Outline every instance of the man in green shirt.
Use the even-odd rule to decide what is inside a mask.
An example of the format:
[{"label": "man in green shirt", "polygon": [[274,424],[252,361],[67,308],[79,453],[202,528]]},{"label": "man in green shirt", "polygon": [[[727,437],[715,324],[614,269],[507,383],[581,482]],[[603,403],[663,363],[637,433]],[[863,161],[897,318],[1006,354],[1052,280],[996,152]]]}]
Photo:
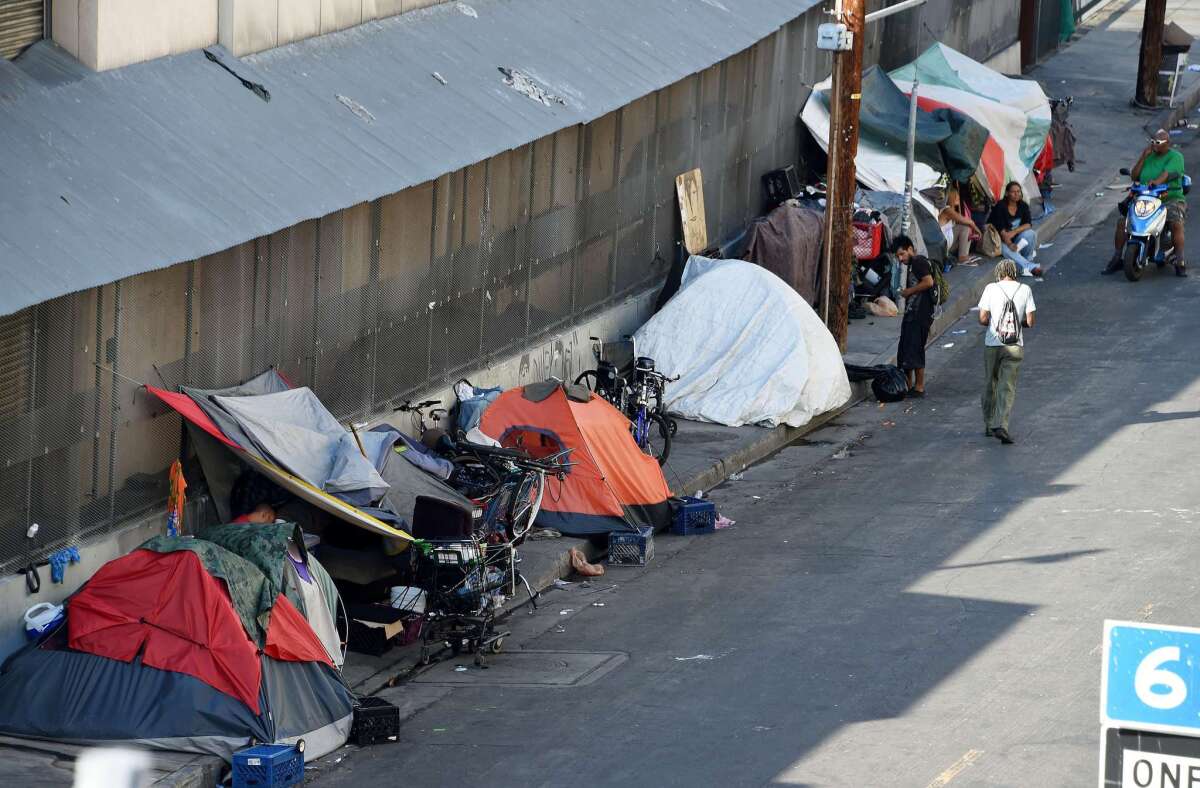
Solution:
[{"label": "man in green shirt", "polygon": [[[1175,255],[1175,272],[1177,276],[1187,276],[1184,248],[1184,223],[1187,207],[1183,191],[1184,159],[1182,153],[1171,146],[1170,135],[1166,130],[1159,128],[1131,171],[1133,181],[1147,185],[1169,184],[1169,189],[1162,197],[1166,210],[1166,220],[1172,235]],[[1102,273],[1110,274],[1122,268],[1121,255],[1127,239],[1125,218],[1123,214],[1117,225],[1115,240],[1115,255]]]}]

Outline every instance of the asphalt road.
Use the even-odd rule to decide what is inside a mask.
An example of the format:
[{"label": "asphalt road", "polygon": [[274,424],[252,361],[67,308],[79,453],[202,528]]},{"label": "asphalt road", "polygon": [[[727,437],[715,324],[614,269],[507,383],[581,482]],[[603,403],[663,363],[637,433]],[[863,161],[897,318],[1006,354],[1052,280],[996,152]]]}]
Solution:
[{"label": "asphalt road", "polygon": [[[1094,226],[1065,231],[1056,245],[1061,258],[1036,290],[1039,326],[1030,332],[1012,427],[1014,447],[983,437],[978,401],[982,374],[981,330],[966,319],[931,348],[930,396],[922,401],[855,408],[834,425],[727,483],[711,496],[737,527],[707,537],[659,537],[659,555],[646,570],[612,568],[602,584],[553,591],[537,616],[518,615],[510,650],[625,652],[629,660],[584,686],[546,687],[408,685],[393,691],[396,699],[428,706],[405,723],[398,743],[353,752],[338,765],[320,765],[315,785],[648,786],[1094,786],[1098,762],[1100,643],[1104,618],[1200,625],[1195,539],[1200,503],[1194,465],[1200,432],[1199,275],[1185,280],[1151,272],[1138,284],[1096,274],[1109,253],[1111,217],[1101,215]],[[1200,223],[1192,219],[1188,233],[1200,244]]]}]

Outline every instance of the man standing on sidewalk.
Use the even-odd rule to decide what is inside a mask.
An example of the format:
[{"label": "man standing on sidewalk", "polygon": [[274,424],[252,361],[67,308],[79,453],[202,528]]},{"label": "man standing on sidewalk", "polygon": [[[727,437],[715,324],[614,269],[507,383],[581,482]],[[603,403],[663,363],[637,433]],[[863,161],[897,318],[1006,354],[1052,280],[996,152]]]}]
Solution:
[{"label": "man standing on sidewalk", "polygon": [[982,405],[986,436],[998,438],[1005,445],[1015,443],[1008,431],[1009,420],[1015,397],[1019,368],[1023,358],[1024,328],[1034,326],[1036,308],[1031,289],[1017,281],[1019,275],[1016,263],[1005,258],[997,264],[995,271],[996,281],[987,285],[979,302],[979,322],[988,327],[985,342],[985,386],[982,398]]},{"label": "man standing on sidewalk", "polygon": [[906,301],[897,353],[897,364],[905,373],[909,397],[919,398],[925,396],[925,352],[933,319],[935,305],[932,290],[935,285],[931,262],[926,258],[916,254],[913,242],[908,236],[900,235],[895,239],[893,250],[898,260],[909,267],[907,286],[898,293]]},{"label": "man standing on sidewalk", "polygon": [[[1170,135],[1165,129],[1159,129],[1132,169],[1131,176],[1134,182],[1149,185],[1169,184],[1169,190],[1161,197],[1166,209],[1166,220],[1171,232],[1175,255],[1175,272],[1177,276],[1187,277],[1186,260],[1184,254],[1184,224],[1187,208],[1186,198],[1183,192],[1183,177],[1185,173],[1185,164],[1183,154],[1171,145]],[[1122,269],[1122,255],[1127,238],[1125,213],[1132,202],[1125,200],[1117,225],[1115,239],[1115,254],[1102,274],[1110,274]]]}]

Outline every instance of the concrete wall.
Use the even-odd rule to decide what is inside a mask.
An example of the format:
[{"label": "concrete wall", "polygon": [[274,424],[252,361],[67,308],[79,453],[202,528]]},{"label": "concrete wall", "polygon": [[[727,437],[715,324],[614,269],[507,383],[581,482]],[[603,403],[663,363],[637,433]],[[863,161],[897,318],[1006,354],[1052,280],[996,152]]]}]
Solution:
[{"label": "concrete wall", "polygon": [[102,71],[221,43],[238,56],[358,25],[362,23],[446,2],[450,0],[52,0],[52,39],[92,70]]},{"label": "concrete wall", "polygon": [[1011,76],[1018,76],[1022,75],[1020,43],[1016,42],[986,61],[985,65],[1003,74]]},{"label": "concrete wall", "polygon": [[220,21],[219,42],[234,54],[239,56],[265,50],[300,40],[341,30],[370,21],[442,3],[450,0],[218,0]]},{"label": "concrete wall", "polygon": [[888,45],[880,52],[880,65],[889,70],[910,62],[933,43],[939,41],[981,62],[986,62],[1009,49],[1018,40],[1019,0],[930,0],[923,6],[888,17],[882,21],[884,39]]},{"label": "concrete wall", "polygon": [[93,70],[101,71],[216,44],[218,36],[218,0],[53,0],[52,13],[53,40]]}]

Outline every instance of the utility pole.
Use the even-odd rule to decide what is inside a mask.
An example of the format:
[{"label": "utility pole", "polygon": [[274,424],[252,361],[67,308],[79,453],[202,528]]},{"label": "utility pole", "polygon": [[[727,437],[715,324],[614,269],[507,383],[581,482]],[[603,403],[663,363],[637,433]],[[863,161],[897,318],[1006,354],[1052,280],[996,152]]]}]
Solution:
[{"label": "utility pole", "polygon": [[1143,26],[1142,31],[1137,84],[1134,104],[1145,107],[1157,107],[1158,93],[1158,74],[1161,64],[1167,0],[1146,0]]},{"label": "utility pole", "polygon": [[864,0],[839,0],[834,13],[839,17],[834,21],[845,25],[852,38],[850,49],[833,53],[832,83],[830,93],[830,119],[827,178],[828,182],[825,218],[825,268],[827,272],[826,323],[842,351],[846,350],[850,285],[853,262],[852,207],[856,184],[855,158],[858,149],[865,11]]}]

